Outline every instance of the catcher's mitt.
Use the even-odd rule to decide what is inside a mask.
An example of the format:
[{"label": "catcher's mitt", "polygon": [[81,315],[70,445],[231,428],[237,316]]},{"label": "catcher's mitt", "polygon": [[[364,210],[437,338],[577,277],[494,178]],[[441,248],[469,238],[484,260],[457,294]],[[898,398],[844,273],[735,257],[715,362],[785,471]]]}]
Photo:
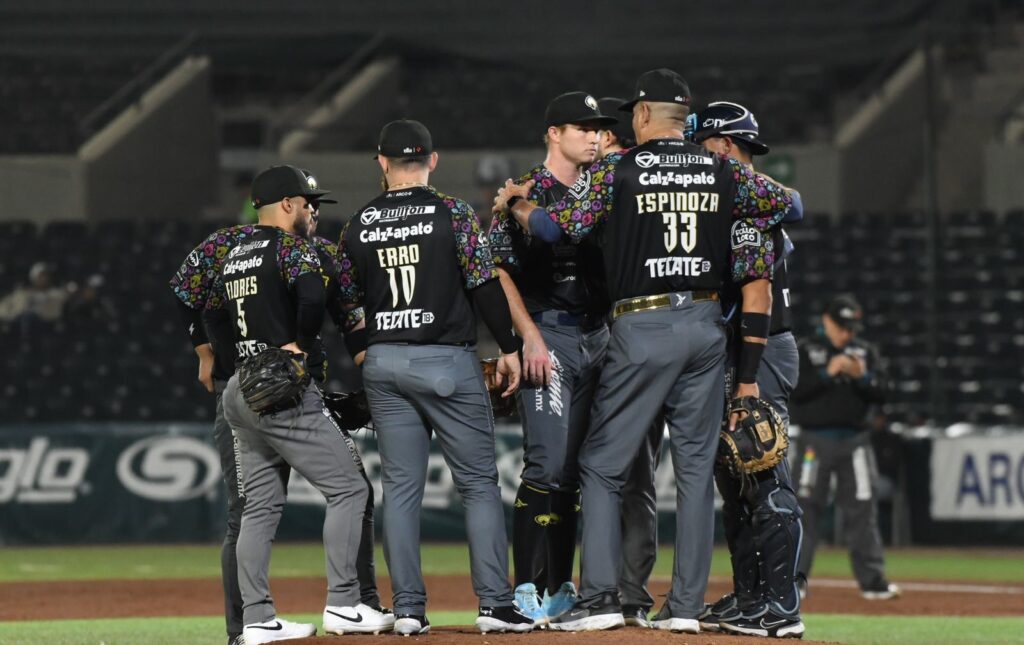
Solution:
[{"label": "catcher's mitt", "polygon": [[481,366],[484,376],[485,381],[490,397],[494,418],[507,417],[514,415],[516,403],[514,396],[502,397],[502,393],[506,388],[499,385],[497,370],[498,358],[481,359]]},{"label": "catcher's mitt", "polygon": [[719,455],[721,460],[728,468],[732,476],[738,478],[767,470],[778,464],[784,457],[789,442],[786,425],[777,411],[770,403],[762,399],[749,396],[732,400],[728,412],[729,416],[737,412],[742,415],[737,422],[735,431],[730,432],[727,427],[720,432]]},{"label": "catcher's mitt", "polygon": [[367,427],[372,427],[372,419],[365,391],[361,389],[351,393],[333,392],[327,392],[323,394],[324,405],[340,428],[347,431],[351,431]]},{"label": "catcher's mitt", "polygon": [[283,349],[269,348],[246,359],[238,369],[240,391],[250,410],[262,416],[286,410],[298,405],[311,379],[302,356]]}]

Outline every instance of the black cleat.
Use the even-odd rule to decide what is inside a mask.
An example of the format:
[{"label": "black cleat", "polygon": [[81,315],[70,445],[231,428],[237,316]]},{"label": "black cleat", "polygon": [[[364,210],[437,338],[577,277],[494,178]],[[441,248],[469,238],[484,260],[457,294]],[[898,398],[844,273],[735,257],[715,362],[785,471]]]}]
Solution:
[{"label": "black cleat", "polygon": [[648,610],[642,606],[636,605],[623,605],[622,610],[626,626],[635,626],[645,628],[650,628],[650,624],[648,620]]},{"label": "black cleat", "polygon": [[603,594],[596,599],[586,603],[581,600],[576,602],[571,610],[549,621],[549,629],[560,631],[596,631],[614,629],[625,626],[625,620],[615,592],[608,592]]},{"label": "black cleat", "polygon": [[776,614],[768,609],[756,617],[741,616],[727,620],[721,620],[720,624],[722,631],[730,633],[755,636],[778,638],[790,638],[801,639],[804,633],[805,627],[799,616],[784,616]]},{"label": "black cleat", "polygon": [[516,632],[520,633],[532,631],[534,627],[534,621],[513,605],[496,607],[480,607],[478,616],[475,623],[482,633],[495,632]]}]

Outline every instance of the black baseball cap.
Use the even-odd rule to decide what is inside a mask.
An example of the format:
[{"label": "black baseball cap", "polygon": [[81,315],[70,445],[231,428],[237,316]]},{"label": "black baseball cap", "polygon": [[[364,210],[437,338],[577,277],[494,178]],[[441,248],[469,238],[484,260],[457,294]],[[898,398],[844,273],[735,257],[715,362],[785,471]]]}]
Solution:
[{"label": "black baseball cap", "polygon": [[621,111],[631,112],[636,103],[641,101],[671,103],[689,106],[691,99],[690,90],[685,80],[678,74],[672,70],[665,68],[660,68],[646,72],[640,76],[637,82],[634,97],[619,107]]},{"label": "black baseball cap", "polygon": [[600,126],[606,126],[616,123],[619,119],[605,115],[600,111],[597,100],[591,95],[581,91],[575,91],[562,94],[556,97],[548,104],[545,114],[545,123],[546,127],[570,124],[584,124]]},{"label": "black baseball cap", "polygon": [[378,147],[378,154],[390,158],[403,158],[429,156],[433,151],[432,138],[428,129],[419,121],[403,119],[390,122],[383,127],[380,133]]},{"label": "black baseball cap", "polygon": [[[621,145],[627,145],[624,142],[635,144],[635,133],[633,132],[631,120],[622,118],[608,128],[615,136]],[[599,111],[603,114],[615,114],[624,102],[624,99],[616,97],[605,97],[598,100]]]},{"label": "black baseball cap", "polygon": [[825,312],[832,320],[842,327],[851,331],[858,332],[863,329],[863,310],[859,303],[851,296],[843,295],[834,298],[828,305]]},{"label": "black baseball cap", "polygon": [[[254,207],[258,208],[281,201],[286,198],[300,196],[304,197],[311,202],[324,202],[322,198],[331,191],[320,190],[317,180],[312,174],[290,165],[271,166],[262,172],[253,181],[251,191],[251,200]],[[325,200],[333,204],[333,200]]]}]

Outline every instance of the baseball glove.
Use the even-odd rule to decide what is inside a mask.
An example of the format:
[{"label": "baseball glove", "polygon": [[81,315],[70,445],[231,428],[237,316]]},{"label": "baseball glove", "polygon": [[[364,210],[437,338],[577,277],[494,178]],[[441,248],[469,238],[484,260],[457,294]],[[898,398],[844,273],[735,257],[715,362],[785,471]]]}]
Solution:
[{"label": "baseball glove", "polygon": [[502,397],[502,394],[506,388],[499,384],[497,370],[498,358],[481,359],[481,366],[484,376],[485,383],[489,393],[494,418],[509,417],[514,414],[516,402],[514,396]]},{"label": "baseball glove", "polygon": [[734,432],[729,431],[727,427],[720,432],[719,458],[727,467],[732,476],[738,478],[767,470],[778,464],[784,457],[789,443],[786,425],[777,411],[770,403],[762,399],[749,396],[732,400],[727,414],[741,413]]},{"label": "baseball glove", "polygon": [[347,431],[352,431],[363,428],[372,428],[372,419],[366,395],[363,388],[351,393],[333,392],[323,393],[324,405],[340,428]]},{"label": "baseball glove", "polygon": [[240,389],[245,402],[252,411],[262,416],[289,409],[299,404],[303,394],[312,381],[302,356],[283,349],[269,348],[244,360],[238,371]]}]

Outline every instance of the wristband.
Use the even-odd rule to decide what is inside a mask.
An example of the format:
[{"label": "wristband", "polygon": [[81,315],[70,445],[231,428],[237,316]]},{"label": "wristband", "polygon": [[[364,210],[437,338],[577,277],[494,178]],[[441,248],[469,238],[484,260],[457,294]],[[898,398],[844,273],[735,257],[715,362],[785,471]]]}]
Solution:
[{"label": "wristband", "polygon": [[740,325],[741,337],[745,337],[768,338],[770,329],[770,315],[766,314],[750,312],[742,312]]},{"label": "wristband", "polygon": [[507,201],[506,208],[511,211],[511,210],[515,204],[522,200],[522,198],[518,196],[513,196]]},{"label": "wristband", "polygon": [[756,382],[756,374],[765,348],[765,344],[754,342],[744,341],[741,345],[741,349],[737,367],[737,379],[739,383],[748,384],[752,384]]}]

